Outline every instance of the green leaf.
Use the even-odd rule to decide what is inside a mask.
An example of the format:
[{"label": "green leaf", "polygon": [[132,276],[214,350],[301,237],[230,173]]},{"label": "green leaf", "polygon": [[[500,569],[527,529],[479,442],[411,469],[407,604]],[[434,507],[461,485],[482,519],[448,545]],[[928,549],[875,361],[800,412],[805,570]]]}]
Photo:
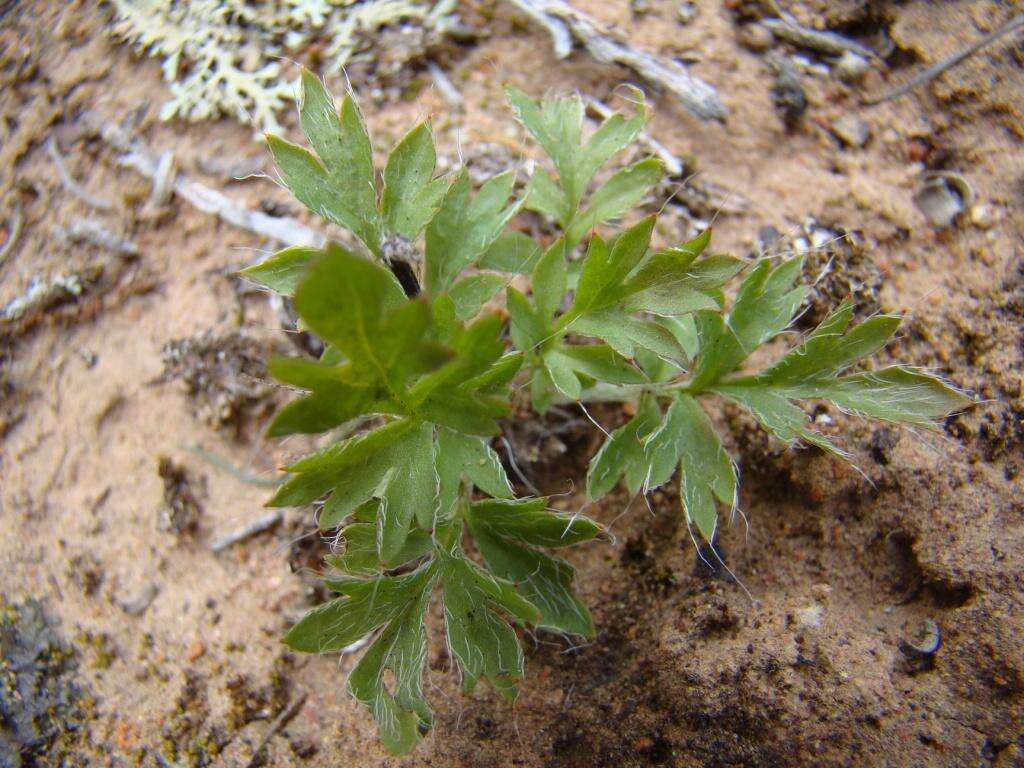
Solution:
[{"label": "green leaf", "polygon": [[715,292],[745,265],[741,260],[720,254],[694,261],[705,245],[710,231],[706,231],[704,235],[680,247],[660,251],[652,255],[620,289],[619,294],[625,301],[624,306],[630,311],[645,311],[664,316],[674,316],[702,310],[719,310]]},{"label": "green leaf", "polygon": [[297,475],[283,484],[270,502],[269,506],[295,506],[311,503],[332,488],[343,479],[347,471],[361,464],[416,426],[415,422],[409,419],[399,419],[391,422],[375,430],[335,444],[288,466],[287,470]]},{"label": "green leaf", "polygon": [[375,177],[372,161],[372,153],[361,114],[351,96],[345,97],[339,114],[330,96],[316,77],[304,69],[302,76],[302,93],[300,103],[300,122],[307,137],[320,157],[320,162],[307,151],[276,136],[267,136],[268,144],[282,173],[284,182],[300,201],[317,214],[352,231],[372,252],[379,253],[380,227],[376,204]]},{"label": "green leaf", "polygon": [[746,358],[747,354],[736,335],[723,317],[715,312],[699,312],[694,316],[699,352],[691,383],[692,389],[699,391],[710,386],[725,374],[733,370]]},{"label": "green leaf", "polygon": [[851,299],[847,299],[811,333],[803,344],[791,350],[780,360],[757,377],[775,384],[798,383],[822,376],[833,376],[854,363],[873,354],[882,348],[899,327],[901,317],[893,315],[878,315],[870,318],[844,333],[852,317],[853,308]]},{"label": "green leaf", "polygon": [[588,344],[586,345],[557,346],[545,352],[545,361],[550,363],[549,367],[556,365],[601,381],[614,384],[637,384],[644,383],[646,379],[642,372],[632,365],[607,344]]},{"label": "green leaf", "polygon": [[680,421],[682,446],[680,488],[680,494],[687,520],[696,525],[702,536],[709,542],[713,540],[717,521],[717,511],[715,498],[732,508],[736,507],[737,478],[734,464],[722,445],[704,409],[690,396],[683,394],[677,397],[682,406],[680,412],[683,417]]},{"label": "green leaf", "polygon": [[828,399],[840,407],[881,420],[927,426],[933,422],[969,405],[970,399],[935,376],[903,366],[893,366],[879,370],[848,375],[836,379],[786,387],[785,392],[794,397],[811,397]]},{"label": "green leaf", "polygon": [[[348,687],[353,696],[368,707],[377,722],[383,746],[393,754],[403,754],[412,750],[421,736],[428,732],[432,724],[431,712],[422,692],[422,678],[427,652],[427,642],[424,620],[433,582],[432,575],[422,587],[417,583],[418,592],[410,589],[408,595],[403,595],[401,607],[384,630],[364,654],[349,676]],[[392,675],[391,691],[385,681],[385,671]]]},{"label": "green leaf", "polygon": [[396,408],[387,398],[387,393],[379,388],[336,383],[322,386],[312,394],[291,401],[278,411],[267,429],[267,437],[281,437],[294,434],[317,434],[334,428],[358,416],[376,413],[392,413]]},{"label": "green leaf", "polygon": [[529,210],[547,215],[555,221],[560,227],[564,227],[572,213],[571,204],[555,180],[545,171],[538,169],[534,173],[530,181],[526,196],[525,207]]},{"label": "green leaf", "polygon": [[552,349],[544,352],[542,360],[549,379],[556,389],[568,398],[575,400],[581,396],[583,387],[573,368],[572,359],[560,353],[558,349]]},{"label": "green leaf", "polygon": [[792,443],[800,439],[841,457],[847,457],[846,453],[834,445],[824,436],[807,426],[808,418],[805,412],[779,391],[748,386],[723,384],[715,386],[714,390],[747,407],[762,426],[785,443]]},{"label": "green leaf", "polygon": [[324,252],[320,249],[299,246],[283,249],[264,261],[241,270],[240,274],[282,295],[291,296],[294,292],[312,262]]},{"label": "green leaf", "polygon": [[491,397],[479,395],[474,395],[456,391],[438,393],[431,396],[420,406],[419,411],[425,419],[460,432],[473,435],[492,436],[501,433],[497,420],[507,415],[510,409],[506,401]]},{"label": "green leaf", "polygon": [[397,281],[386,268],[332,245],[327,248],[325,257],[316,263],[295,292],[295,305],[298,313],[313,331],[337,347],[347,359],[358,365],[368,365],[382,379],[386,379],[387,369],[378,352],[386,315],[406,301],[404,293]]},{"label": "green leaf", "polygon": [[463,674],[463,690],[471,692],[480,676],[487,678],[499,693],[511,700],[517,696],[516,683],[522,676],[523,656],[516,634],[506,620],[497,613],[499,608],[527,623],[536,623],[540,618],[539,610],[520,595],[512,583],[488,573],[470,561],[457,548],[452,554],[441,554],[439,562],[441,577],[444,588],[444,607],[448,645],[458,662]]},{"label": "green leaf", "polygon": [[571,515],[548,509],[544,498],[527,498],[512,500],[489,499],[473,502],[470,506],[470,514],[498,535],[528,545],[552,548],[560,548],[590,540],[602,534],[604,529],[601,525],[584,516],[576,514]]},{"label": "green leaf", "polygon": [[440,508],[443,515],[451,510],[459,492],[459,487],[464,477],[488,494],[502,498],[512,498],[513,492],[504,469],[499,458],[484,438],[459,433],[449,429],[440,429],[438,436],[436,463],[440,486]]},{"label": "green leaf", "polygon": [[[377,526],[375,522],[357,521],[345,526],[340,532],[338,537],[344,547],[343,555],[333,554],[325,556],[325,562],[344,575],[371,575],[379,571],[382,566],[378,550]],[[431,549],[432,543],[430,534],[420,529],[411,529],[402,549],[393,559],[395,563],[404,564],[424,555]],[[369,514],[374,521],[380,506],[380,501],[375,499],[360,507],[355,514],[358,519],[364,509],[369,510]]]},{"label": "green leaf", "polygon": [[567,259],[568,255],[564,239],[559,238],[546,251],[533,270],[532,281],[533,294],[540,318],[546,322],[551,321],[567,289]]},{"label": "green leaf", "polygon": [[662,486],[671,478],[680,462],[688,435],[688,426],[689,412],[687,407],[678,396],[670,404],[660,425],[644,439],[643,447],[648,468],[643,484],[645,492]]},{"label": "green leaf", "polygon": [[627,489],[634,494],[640,490],[647,475],[648,465],[642,441],[659,425],[661,414],[653,400],[646,399],[641,402],[636,415],[625,424],[611,433],[591,461],[587,476],[587,493],[589,498],[596,501],[612,490],[622,476],[626,476]]},{"label": "green leaf", "polygon": [[477,266],[481,269],[515,273],[530,273],[542,254],[542,250],[539,244],[525,233],[513,231],[504,233],[497,238],[477,260]]},{"label": "green leaf", "polygon": [[470,178],[464,168],[448,188],[437,214],[431,219],[426,231],[426,285],[429,291],[439,293],[448,289],[458,274],[491,246],[507,223],[520,209],[522,201],[516,200],[506,205],[512,193],[516,175],[511,171],[493,177],[484,184],[474,198],[470,201]]},{"label": "green leaf", "polygon": [[464,278],[456,282],[448,292],[455,305],[456,317],[461,320],[467,320],[475,316],[484,304],[496,295],[507,284],[507,277],[492,273],[478,273]]},{"label": "green leaf", "polygon": [[[321,508],[318,517],[318,527],[322,530],[333,530],[351,515],[357,514],[369,503],[383,495],[387,483],[391,477],[395,466],[391,455],[383,450],[351,468],[336,481],[330,495]],[[377,550],[376,525],[374,525],[374,539],[373,546],[375,558],[379,562],[379,554]],[[380,501],[373,507],[375,520]]]},{"label": "green leaf", "polygon": [[436,212],[447,187],[445,179],[433,179],[436,161],[433,139],[427,123],[420,123],[397,144],[390,154],[384,173],[384,185],[381,203],[384,225],[389,232],[400,234],[412,241],[416,238]]},{"label": "green leaf", "polygon": [[571,245],[580,242],[586,234],[600,224],[621,215],[639,202],[648,191],[661,181],[663,171],[659,161],[648,158],[617,172],[601,187],[590,196],[587,208],[576,215],[566,231],[566,239]]},{"label": "green leaf", "polygon": [[451,341],[453,356],[445,365],[419,379],[409,391],[406,401],[410,408],[415,409],[435,392],[450,386],[455,386],[487,371],[502,354],[505,347],[500,335],[502,326],[501,317],[495,314],[489,314],[480,317],[467,327],[459,330]]},{"label": "green leaf", "polygon": [[575,188],[584,189],[597,171],[616,154],[631,144],[637,137],[648,120],[648,115],[642,92],[638,89],[633,89],[638,101],[634,115],[628,118],[621,114],[615,114],[604,121],[594,133],[582,150],[576,167],[575,180]]},{"label": "green leaf", "polygon": [[559,174],[570,208],[575,209],[584,191],[577,182],[577,166],[580,149],[584,111],[583,101],[577,95],[544,102],[539,106],[519,89],[509,87],[506,91],[508,99],[520,121],[542,146],[552,160]]},{"label": "green leaf", "polygon": [[551,331],[534,309],[529,300],[519,291],[510,287],[506,291],[508,309],[510,317],[510,335],[516,347],[523,352],[528,352],[538,346],[551,335]]},{"label": "green leaf", "polygon": [[401,437],[387,450],[394,469],[386,486],[377,518],[380,560],[389,567],[400,564],[397,558],[402,551],[410,531],[410,525],[414,519],[422,529],[432,529],[438,507],[438,477],[435,466],[433,425],[422,424]]},{"label": "green leaf", "polygon": [[491,395],[497,395],[504,394],[507,387],[521,367],[524,356],[522,352],[511,352],[502,356],[499,360],[492,364],[488,370],[481,374],[467,380],[462,386],[465,391]]},{"label": "green leaf", "polygon": [[591,241],[579,280],[573,305],[567,316],[567,322],[586,312],[596,311],[616,304],[626,295],[623,283],[627,276],[644,258],[649,244],[655,218],[647,217],[615,239],[609,250],[596,235]]},{"label": "green leaf", "polygon": [[284,640],[293,649],[304,652],[317,653],[341,650],[357,641],[373,630],[391,621],[401,614],[411,601],[417,600],[429,584],[432,574],[428,566],[401,576],[382,576],[369,580],[351,578],[328,580],[330,589],[341,592],[344,596],[318,606],[308,613],[286,633]]},{"label": "green leaf", "polygon": [[471,512],[467,519],[476,544],[489,568],[498,576],[515,583],[524,598],[539,609],[538,626],[556,631],[593,638],[594,632],[593,621],[585,605],[573,595],[571,588],[575,569],[564,561],[502,537],[483,515]]},{"label": "green leaf", "polygon": [[788,327],[801,303],[807,295],[807,286],[793,286],[802,273],[803,257],[798,257],[782,262],[772,270],[769,259],[762,259],[743,282],[727,321],[746,355]]},{"label": "green leaf", "polygon": [[634,317],[617,308],[609,308],[592,312],[588,312],[574,321],[569,325],[573,333],[600,338],[621,355],[627,358],[636,357],[638,348],[649,350],[661,358],[684,364],[688,359],[686,352],[672,333],[659,323]]}]

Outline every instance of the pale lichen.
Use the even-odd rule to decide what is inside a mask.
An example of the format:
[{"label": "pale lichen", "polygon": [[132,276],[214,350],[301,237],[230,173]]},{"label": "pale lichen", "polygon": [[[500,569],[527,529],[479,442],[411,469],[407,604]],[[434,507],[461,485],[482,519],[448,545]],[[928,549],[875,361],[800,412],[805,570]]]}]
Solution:
[{"label": "pale lichen", "polygon": [[323,74],[339,74],[351,61],[378,55],[370,43],[380,29],[401,23],[440,35],[454,26],[456,0],[163,0],[110,0],[117,17],[112,31],[151,56],[163,58],[162,71],[173,96],[160,110],[162,120],[177,117],[194,122],[227,115],[261,131],[280,132],[277,116],[297,97],[297,85],[287,77],[284,63],[317,42],[323,42]]}]

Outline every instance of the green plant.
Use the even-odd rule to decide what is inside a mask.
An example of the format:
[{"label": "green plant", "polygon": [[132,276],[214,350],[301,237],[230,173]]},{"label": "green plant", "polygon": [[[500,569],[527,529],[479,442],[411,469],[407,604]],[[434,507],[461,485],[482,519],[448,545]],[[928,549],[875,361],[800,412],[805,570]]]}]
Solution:
[{"label": "green plant", "polygon": [[[271,135],[268,142],[288,188],[315,213],[352,231],[368,252],[367,258],[332,244],[324,249],[290,248],[245,271],[246,276],[292,298],[303,324],[328,344],[320,360],[274,358],[268,367],[277,379],[307,392],[280,411],[268,430],[272,436],[340,430],[329,446],[292,464],[272,506],[319,503],[319,528],[339,529],[345,552],[330,556],[326,585],[341,596],[316,608],[287,633],[286,642],[302,652],[334,651],[377,633],[349,678],[349,690],[371,709],[389,751],[407,752],[432,723],[420,686],[426,650],[424,615],[435,589],[442,591],[447,641],[468,690],[483,676],[505,697],[514,699],[524,660],[513,623],[589,637],[595,631],[587,608],[572,594],[573,567],[546,551],[596,538],[603,527],[585,517],[549,511],[544,499],[517,499],[492,446],[516,383],[527,383],[538,411],[559,399],[633,402],[636,415],[610,435],[589,466],[587,494],[597,500],[623,480],[632,493],[660,487],[678,471],[684,518],[709,542],[715,534],[719,505],[736,505],[737,473],[700,401],[711,394],[737,401],[783,442],[803,441],[843,456],[829,440],[809,427],[799,400],[815,397],[878,419],[927,425],[969,401],[934,376],[903,366],[846,372],[882,347],[899,325],[899,317],[881,314],[851,327],[852,305],[845,301],[806,340],[757,373],[737,373],[749,354],[787,329],[806,296],[799,259],[755,262],[730,303],[721,288],[749,264],[731,256],[706,253],[710,232],[678,246],[651,251],[652,216],[605,240],[594,229],[630,210],[662,177],[657,161],[642,159],[591,190],[596,171],[636,138],[647,117],[642,107],[631,116],[614,115],[584,141],[582,102],[574,97],[536,104],[516,89],[508,93],[518,117],[552,159],[557,175],[537,170],[520,198],[511,171],[490,179],[473,196],[466,169],[436,179],[433,140],[426,124],[412,129],[389,154],[380,195],[364,121],[350,95],[337,110],[320,81],[304,73],[300,123],[316,154]],[[505,227],[524,206],[551,218],[563,234],[546,247]],[[480,308],[505,287],[509,319],[507,338],[503,316]],[[511,272],[532,275],[532,297],[507,285]],[[479,563],[466,554],[469,539],[481,556]]]}]

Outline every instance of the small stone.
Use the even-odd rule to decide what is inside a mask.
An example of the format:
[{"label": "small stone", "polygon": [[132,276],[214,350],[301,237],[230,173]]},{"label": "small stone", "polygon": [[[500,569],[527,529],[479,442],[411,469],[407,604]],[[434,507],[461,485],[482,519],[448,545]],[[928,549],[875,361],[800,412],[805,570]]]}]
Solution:
[{"label": "small stone", "polygon": [[860,82],[865,76],[870,68],[869,62],[861,56],[851,51],[845,51],[832,68],[832,74],[839,80],[846,83],[853,83]]},{"label": "small stone", "polygon": [[677,8],[677,18],[681,24],[689,24],[696,18],[698,10],[694,2],[681,2]]},{"label": "small stone", "polygon": [[204,644],[199,640],[194,640],[189,647],[186,654],[186,658],[189,663],[194,662],[205,655],[206,649]]},{"label": "small stone", "polygon": [[867,122],[853,114],[845,114],[836,119],[832,124],[832,132],[846,147],[861,148],[867,143],[871,135],[871,129]]},{"label": "small stone", "polygon": [[774,37],[769,29],[760,24],[755,22],[740,27],[738,33],[738,37],[740,44],[752,51],[759,52],[765,51],[772,47],[774,41]]},{"label": "small stone", "polygon": [[972,206],[969,213],[971,222],[974,226],[980,229],[987,230],[991,228],[997,222],[998,217],[992,207],[988,205],[980,203]]},{"label": "small stone", "polygon": [[798,628],[805,629],[813,629],[821,626],[824,614],[824,610],[820,604],[815,603],[799,609],[795,612],[795,622]]},{"label": "small stone", "polygon": [[645,15],[651,11],[651,4],[650,0],[630,0],[630,9],[633,14],[639,16]]}]

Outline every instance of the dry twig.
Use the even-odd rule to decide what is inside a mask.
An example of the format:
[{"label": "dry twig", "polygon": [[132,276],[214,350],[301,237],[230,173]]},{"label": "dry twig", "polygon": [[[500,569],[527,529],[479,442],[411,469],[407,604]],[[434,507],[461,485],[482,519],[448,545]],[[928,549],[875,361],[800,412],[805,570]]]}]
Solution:
[{"label": "dry twig", "polygon": [[244,540],[268,530],[279,524],[283,517],[281,509],[276,509],[265,514],[244,526],[220,538],[213,541],[209,544],[209,549],[216,554]]},{"label": "dry twig", "polygon": [[247,764],[247,768],[256,768],[260,763],[262,753],[273,736],[277,733],[291,720],[299,713],[308,695],[304,692],[298,695],[274,720]]},{"label": "dry twig", "polygon": [[60,153],[55,140],[51,136],[46,143],[47,152],[55,164],[62,185],[73,195],[89,206],[101,211],[108,211],[113,210],[114,206],[111,202],[99,196],[94,195],[81,186],[71,175],[67,168],[63,158]]},{"label": "dry twig", "polygon": [[879,96],[867,99],[865,103],[870,106],[886,102],[899,97],[922,85],[931,81],[988,45],[1024,26],[1024,12],[1014,17],[1004,24],[973,43],[950,56],[937,62],[916,75],[904,84]]},{"label": "dry twig", "polygon": [[713,87],[673,61],[661,59],[621,41],[591,17],[579,11],[563,0],[507,0],[514,6],[551,33],[557,58],[565,58],[571,53],[574,39],[601,63],[619,64],[630,68],[647,81],[674,94],[688,111],[702,119],[724,119],[728,111]]},{"label": "dry twig", "polygon": [[54,236],[61,240],[72,243],[89,243],[121,256],[130,257],[139,255],[140,251],[136,244],[109,231],[98,222],[90,219],[76,219],[65,227],[56,226],[52,228]]},{"label": "dry twig", "polygon": [[836,33],[808,28],[787,17],[779,19],[775,18],[766,19],[761,22],[775,37],[798,46],[817,51],[821,53],[838,56],[848,51],[867,59],[879,60],[877,54],[859,43]]},{"label": "dry twig", "polygon": [[13,211],[11,216],[7,239],[0,249],[0,265],[4,264],[3,263],[12,252],[19,239],[24,221],[24,216],[23,211],[19,203],[15,202]]},{"label": "dry twig", "polygon": [[[201,211],[215,215],[229,224],[288,246],[305,245],[319,247],[325,243],[325,238],[295,218],[289,217],[273,217],[261,212],[246,208],[225,195],[179,174],[173,180],[171,188],[175,194]],[[122,166],[130,168],[151,179],[158,180],[160,167],[158,158],[139,140],[133,139],[124,131],[113,123],[106,123],[100,127],[100,136],[113,148],[123,153],[118,161]]]}]

